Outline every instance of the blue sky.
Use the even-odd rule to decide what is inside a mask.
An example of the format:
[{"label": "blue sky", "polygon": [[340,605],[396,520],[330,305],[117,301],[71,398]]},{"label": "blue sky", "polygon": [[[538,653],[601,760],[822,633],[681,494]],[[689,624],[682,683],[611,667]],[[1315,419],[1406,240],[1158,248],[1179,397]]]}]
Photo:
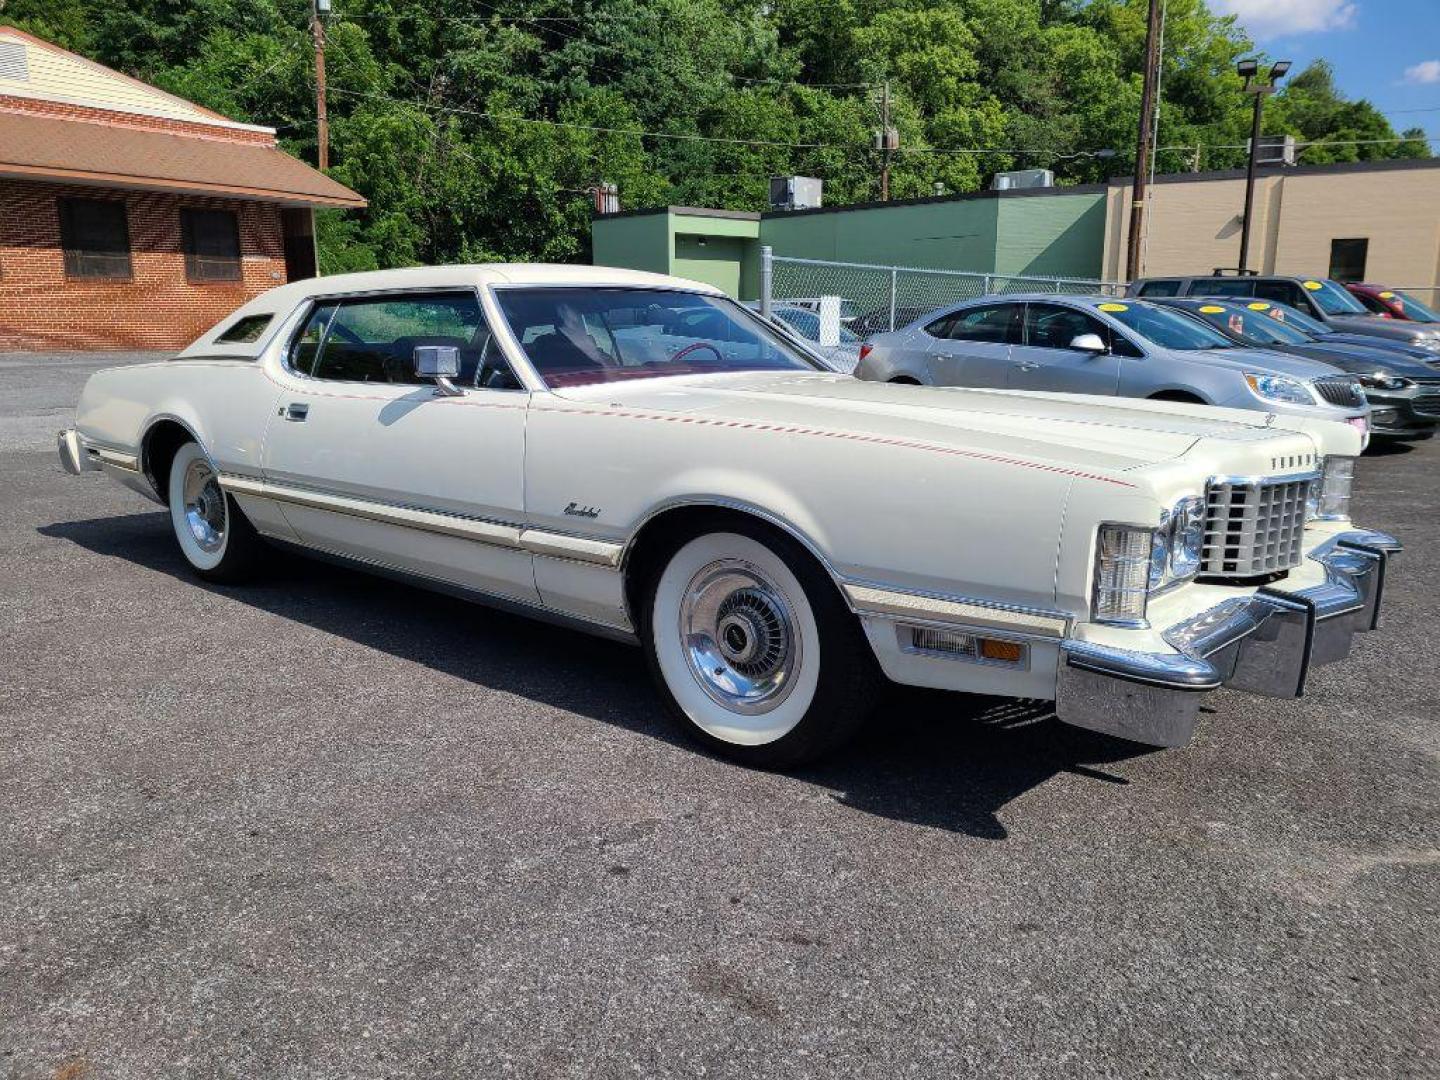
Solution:
[{"label": "blue sky", "polygon": [[[1340,89],[1351,97],[1365,97],[1385,112],[1397,130],[1421,125],[1431,137],[1440,137],[1440,0],[1208,0],[1216,13],[1234,14],[1268,56],[1294,60],[1297,71],[1311,61],[1322,57],[1332,62]],[[1431,147],[1440,153],[1440,142]]]}]

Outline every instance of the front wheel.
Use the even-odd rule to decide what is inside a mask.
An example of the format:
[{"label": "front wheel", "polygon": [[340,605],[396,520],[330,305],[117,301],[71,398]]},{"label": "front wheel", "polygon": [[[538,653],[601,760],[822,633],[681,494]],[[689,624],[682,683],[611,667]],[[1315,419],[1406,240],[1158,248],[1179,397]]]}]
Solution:
[{"label": "front wheel", "polygon": [[647,589],[642,632],[647,658],[670,710],[690,734],[727,757],[759,767],[783,767],[821,755],[853,736],[875,702],[882,679],[863,632],[816,561],[790,538],[757,524],[737,522],[723,530],[695,535],[675,545]]},{"label": "front wheel", "polygon": [[177,450],[171,464],[168,481],[168,500],[172,524],[182,554],[197,574],[207,580],[233,584],[248,576],[256,565],[263,542],[230,496],[221,489],[215,466],[195,442],[187,442]]}]

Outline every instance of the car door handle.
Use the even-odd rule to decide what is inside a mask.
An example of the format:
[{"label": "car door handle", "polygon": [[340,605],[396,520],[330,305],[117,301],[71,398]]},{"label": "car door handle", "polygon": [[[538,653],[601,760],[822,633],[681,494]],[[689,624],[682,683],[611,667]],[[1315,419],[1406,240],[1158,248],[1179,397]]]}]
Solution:
[{"label": "car door handle", "polygon": [[285,418],[290,421],[297,422],[303,422],[308,418],[309,405],[305,403],[290,403],[285,412]]},{"label": "car door handle", "polygon": [[1040,366],[1037,362],[1025,361],[1015,361],[1015,367],[1023,371],[1028,371],[1036,369]]}]

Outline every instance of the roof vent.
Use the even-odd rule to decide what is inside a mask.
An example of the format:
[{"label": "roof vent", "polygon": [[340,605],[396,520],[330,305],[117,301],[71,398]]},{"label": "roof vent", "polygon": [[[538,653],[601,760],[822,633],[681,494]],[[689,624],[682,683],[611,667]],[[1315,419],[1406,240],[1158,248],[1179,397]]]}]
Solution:
[{"label": "roof vent", "polygon": [[1257,165],[1275,165],[1292,166],[1296,165],[1296,141],[1294,135],[1262,135],[1257,144],[1256,161]]},{"label": "roof vent", "polygon": [[1029,169],[995,173],[992,182],[992,190],[1003,190],[1026,189],[1053,187],[1055,183],[1053,170],[1044,169]]},{"label": "roof vent", "polygon": [[0,40],[0,79],[28,81],[29,77],[26,45],[24,43]]}]

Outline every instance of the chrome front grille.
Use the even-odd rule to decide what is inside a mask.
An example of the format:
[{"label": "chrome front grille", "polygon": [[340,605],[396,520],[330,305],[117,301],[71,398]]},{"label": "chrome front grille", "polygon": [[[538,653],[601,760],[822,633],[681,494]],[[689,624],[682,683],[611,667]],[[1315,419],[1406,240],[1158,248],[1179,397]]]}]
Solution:
[{"label": "chrome front grille", "polygon": [[1288,570],[1300,564],[1307,503],[1312,483],[1319,483],[1318,478],[1310,475],[1269,480],[1213,480],[1207,488],[1207,513],[1200,575],[1248,578]]},{"label": "chrome front grille", "polygon": [[1358,407],[1364,404],[1365,399],[1358,383],[1352,378],[1344,376],[1325,376],[1314,380],[1313,385],[1323,399],[1330,404],[1342,407]]}]

